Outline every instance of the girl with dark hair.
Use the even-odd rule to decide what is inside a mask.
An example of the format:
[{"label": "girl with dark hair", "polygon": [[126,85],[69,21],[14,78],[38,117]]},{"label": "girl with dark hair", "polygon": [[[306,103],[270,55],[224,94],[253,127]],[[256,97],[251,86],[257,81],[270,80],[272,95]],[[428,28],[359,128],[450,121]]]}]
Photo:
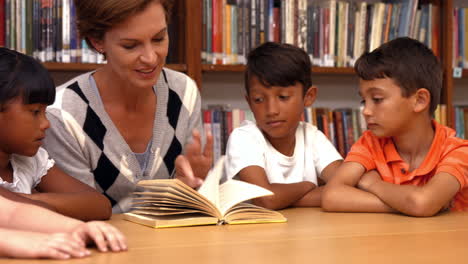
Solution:
[{"label": "girl with dark hair", "polygon": [[55,85],[45,68],[38,62],[32,58],[20,53],[0,47],[0,186],[10,191],[18,193],[25,197],[27,202],[41,206],[71,217],[83,220],[101,220],[108,219],[111,214],[111,206],[107,198],[90,187],[63,172],[54,165],[54,160],[50,158],[46,150],[41,148],[46,132],[50,125],[45,113],[46,107],[54,102],[55,94]]}]

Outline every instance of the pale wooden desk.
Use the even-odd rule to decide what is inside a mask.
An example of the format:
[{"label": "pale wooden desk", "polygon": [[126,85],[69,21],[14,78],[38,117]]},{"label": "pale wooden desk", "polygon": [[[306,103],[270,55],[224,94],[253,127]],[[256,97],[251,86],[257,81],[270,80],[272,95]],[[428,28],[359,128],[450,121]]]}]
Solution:
[{"label": "pale wooden desk", "polygon": [[[94,263],[101,264],[113,263],[234,263],[238,264],[255,263],[375,263],[443,263],[466,262],[468,257],[468,213],[447,213],[431,218],[416,218],[390,214],[326,213],[317,208],[285,209],[284,213],[289,223],[211,226],[164,229],[154,229],[122,220],[117,214],[110,222],[124,232],[128,237],[129,251],[121,253],[99,253],[94,250],[91,257],[67,261],[63,263]],[[0,260],[0,263],[43,263],[48,261],[40,260]],[[62,261],[53,261],[53,263],[62,263]]]}]

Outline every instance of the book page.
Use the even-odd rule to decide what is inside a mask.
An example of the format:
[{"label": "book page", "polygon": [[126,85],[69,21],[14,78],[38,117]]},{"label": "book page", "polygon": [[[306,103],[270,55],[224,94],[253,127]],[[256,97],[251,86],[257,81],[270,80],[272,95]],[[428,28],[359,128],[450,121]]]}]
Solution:
[{"label": "book page", "polygon": [[210,201],[219,209],[220,204],[219,199],[219,182],[223,172],[224,166],[224,161],[225,157],[223,155],[216,163],[214,167],[210,170],[202,185],[198,190],[198,192]]},{"label": "book page", "polygon": [[225,215],[224,221],[230,224],[236,224],[259,223],[278,223],[285,222],[288,220],[279,212],[261,207],[251,204],[244,203],[240,203],[231,208]]},{"label": "book page", "polygon": [[198,214],[177,215],[173,216],[168,216],[146,215],[141,215],[133,213],[125,213],[123,215],[124,219],[130,221],[149,226],[155,228],[180,227],[184,226],[207,225],[217,224],[219,220],[215,217],[211,217]]},{"label": "book page", "polygon": [[220,195],[219,201],[220,205],[219,208],[223,216],[230,208],[239,203],[248,200],[255,198],[264,196],[273,195],[271,191],[256,185],[241,181],[235,180],[229,180],[222,184],[219,191]]}]

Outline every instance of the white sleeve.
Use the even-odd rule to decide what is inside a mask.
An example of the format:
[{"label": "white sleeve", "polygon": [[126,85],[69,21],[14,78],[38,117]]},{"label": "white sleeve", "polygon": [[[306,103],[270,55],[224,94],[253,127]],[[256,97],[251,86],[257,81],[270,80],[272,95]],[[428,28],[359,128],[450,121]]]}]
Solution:
[{"label": "white sleeve", "polygon": [[233,178],[241,170],[249,166],[259,166],[265,169],[265,159],[264,155],[265,145],[264,139],[262,135],[256,135],[255,131],[246,131],[248,130],[238,128],[233,131],[230,136],[227,145],[226,152],[225,173],[228,180]]},{"label": "white sleeve", "polygon": [[32,189],[33,188],[35,188],[41,181],[42,177],[46,175],[49,169],[53,167],[55,163],[53,159],[49,158],[49,156],[46,150],[41,147],[38,150],[38,151],[34,157],[35,159],[35,163],[36,163],[34,176]]},{"label": "white sleeve", "polygon": [[312,146],[314,153],[314,162],[317,172],[317,176],[318,174],[319,178],[323,170],[331,163],[337,160],[342,160],[342,157],[331,142],[328,139],[320,130],[316,130],[312,142]]}]

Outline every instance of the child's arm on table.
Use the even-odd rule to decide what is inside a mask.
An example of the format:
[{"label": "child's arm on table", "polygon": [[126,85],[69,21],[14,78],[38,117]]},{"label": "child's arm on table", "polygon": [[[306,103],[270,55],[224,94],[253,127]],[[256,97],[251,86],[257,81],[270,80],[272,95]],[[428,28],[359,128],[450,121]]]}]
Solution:
[{"label": "child's arm on table", "polygon": [[365,175],[359,183],[359,187],[375,195],[391,207],[405,214],[413,216],[433,216],[442,210],[453,198],[460,188],[460,185],[455,176],[445,172],[440,172],[431,178],[428,183],[423,186],[403,185],[397,185],[383,181],[378,173],[369,174]]},{"label": "child's arm on table", "polygon": [[[67,233],[72,236],[74,240],[83,245],[92,242],[96,244],[99,250],[104,252],[109,250],[116,251],[127,250],[126,240],[122,233],[112,226],[104,222],[94,221],[85,223],[81,221],[68,217],[59,214],[35,205],[13,201],[0,196],[0,205],[2,209],[2,214],[0,214],[0,227],[26,231],[46,233]],[[70,241],[70,237],[66,237]]]},{"label": "child's arm on table", "polygon": [[273,192],[274,196],[266,196],[253,199],[253,203],[256,205],[275,210],[285,208],[292,205],[300,199],[307,193],[317,187],[312,182],[306,181],[296,183],[284,184],[277,184],[275,183],[271,184],[268,179],[265,171],[262,167],[256,166],[249,166],[244,168],[238,173],[241,180],[260,186]]},{"label": "child's arm on table", "polygon": [[[361,177],[365,173],[365,169],[361,164],[354,162],[344,162],[338,169],[335,176],[333,176],[325,186],[322,195],[322,208],[326,211],[353,212],[396,212],[375,195],[366,191],[361,190],[356,187]],[[372,171],[370,173],[377,173]]]},{"label": "child's arm on table", "polygon": [[[318,187],[313,189],[307,193],[300,199],[293,204],[293,206],[298,207],[316,207],[321,206],[322,194],[322,193],[324,186],[320,186]],[[320,176],[320,178],[324,180],[323,181],[327,182],[336,174],[337,170],[342,163],[342,160],[338,160],[331,163],[326,167],[323,170]]]},{"label": "child's arm on table", "polygon": [[41,258],[64,259],[84,257],[90,254],[83,242],[75,239],[70,234],[64,233],[55,233],[51,234],[25,231],[11,230],[0,228],[0,236],[9,238],[0,240],[0,257],[25,258]]},{"label": "child's arm on table", "polygon": [[51,206],[58,212],[65,215],[85,221],[92,220],[104,220],[109,219],[112,213],[111,205],[108,199],[91,187],[68,175],[55,166],[48,170],[47,175],[43,176],[40,183],[35,188],[40,192],[22,196],[24,196],[31,199],[43,202]]},{"label": "child's arm on table", "polygon": [[28,198],[23,194],[19,193],[15,193],[11,191],[4,188],[0,187],[0,196],[1,196],[10,200],[18,202],[32,204],[38,206],[43,207],[50,210],[55,211],[55,208],[54,208],[46,203]]}]

